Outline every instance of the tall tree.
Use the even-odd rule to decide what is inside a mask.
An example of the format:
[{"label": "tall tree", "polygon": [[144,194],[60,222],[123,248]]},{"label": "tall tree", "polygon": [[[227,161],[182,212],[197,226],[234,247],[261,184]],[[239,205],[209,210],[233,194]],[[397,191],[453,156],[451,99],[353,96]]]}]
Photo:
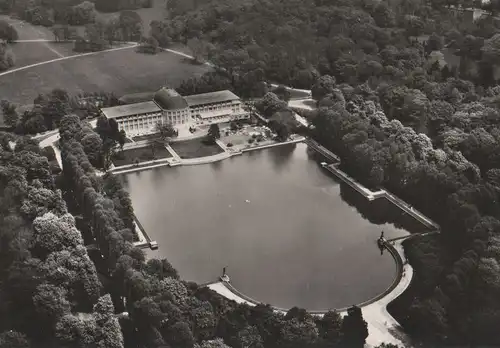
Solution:
[{"label": "tall tree", "polygon": [[209,128],[207,136],[210,142],[215,143],[216,139],[219,139],[220,137],[220,130],[218,124],[211,124]]},{"label": "tall tree", "polygon": [[12,43],[13,41],[18,40],[18,33],[16,29],[10,24],[4,20],[0,20],[0,39],[2,39],[8,42],[8,43]]},{"label": "tall tree", "polygon": [[195,342],[191,331],[189,325],[185,322],[177,322],[170,327],[168,331],[169,332],[168,337],[165,337],[172,346],[180,348],[193,348]]},{"label": "tall tree", "polygon": [[316,82],[311,89],[312,97],[314,100],[319,101],[329,94],[333,94],[336,85],[336,81],[335,77],[327,75],[322,75]]},{"label": "tall tree", "polygon": [[141,18],[137,12],[128,10],[120,11],[119,18],[119,25],[124,39],[130,41],[139,41],[141,37],[143,23]]},{"label": "tall tree", "polygon": [[0,103],[1,109],[2,109],[3,117],[5,124],[11,127],[15,127],[18,123],[19,121],[19,116],[16,110],[16,106],[8,101],[3,99]]},{"label": "tall tree", "polygon": [[171,123],[166,123],[158,122],[156,125],[156,130],[159,134],[161,138],[164,142],[169,142],[173,137],[177,136],[177,132],[176,130]]},{"label": "tall tree", "polygon": [[363,319],[362,312],[360,308],[356,306],[353,306],[348,309],[348,313],[346,317],[344,317],[342,324],[342,345],[346,347],[350,347],[354,348],[356,347],[363,348],[368,334],[367,322]]}]

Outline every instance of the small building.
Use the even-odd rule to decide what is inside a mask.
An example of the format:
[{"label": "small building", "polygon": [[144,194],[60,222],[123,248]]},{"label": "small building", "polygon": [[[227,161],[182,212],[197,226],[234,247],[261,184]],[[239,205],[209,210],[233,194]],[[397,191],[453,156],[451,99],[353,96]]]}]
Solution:
[{"label": "small building", "polygon": [[244,110],[240,98],[229,90],[193,95],[183,97],[174,89],[163,87],[154,94],[152,100],[143,102],[100,109],[100,113],[109,119],[115,119],[120,129],[125,131],[130,136],[144,135],[154,133],[157,123],[169,123],[176,127],[188,127],[241,120],[250,118],[250,114]]}]

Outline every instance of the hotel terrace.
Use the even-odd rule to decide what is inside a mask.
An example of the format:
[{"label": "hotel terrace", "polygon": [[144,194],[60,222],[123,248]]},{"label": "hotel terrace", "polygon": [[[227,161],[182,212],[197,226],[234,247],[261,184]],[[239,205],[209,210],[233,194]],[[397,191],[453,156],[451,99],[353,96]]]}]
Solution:
[{"label": "hotel terrace", "polygon": [[240,98],[229,90],[187,96],[183,97],[173,89],[167,88],[162,88],[154,94],[153,100],[149,101],[113,107],[103,108],[99,111],[107,118],[116,120],[120,130],[124,130],[130,136],[144,135],[154,133],[157,123],[170,123],[176,128],[180,127],[184,128],[188,127],[233,121],[249,118],[249,113],[243,110]]}]

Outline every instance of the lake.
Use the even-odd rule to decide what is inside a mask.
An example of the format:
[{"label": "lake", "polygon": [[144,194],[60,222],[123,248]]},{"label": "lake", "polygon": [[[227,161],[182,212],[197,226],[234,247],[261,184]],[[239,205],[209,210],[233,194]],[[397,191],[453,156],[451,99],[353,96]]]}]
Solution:
[{"label": "lake", "polygon": [[387,239],[408,234],[405,223],[412,223],[408,216],[383,198],[369,202],[345,184],[341,184],[319,164],[323,159],[309,151],[304,143],[251,152],[212,164],[192,166],[164,167],[122,175],[123,182],[130,194],[137,217],[151,238],[159,243],[159,250],[147,251],[148,257],[167,258],[178,271],[183,279],[203,283],[216,280],[225,265],[234,288],[254,299],[283,308],[299,307],[311,310],[333,309],[357,304],[370,299],[387,289],[396,277],[396,265],[391,255],[386,251],[382,256],[376,242],[383,229]]}]

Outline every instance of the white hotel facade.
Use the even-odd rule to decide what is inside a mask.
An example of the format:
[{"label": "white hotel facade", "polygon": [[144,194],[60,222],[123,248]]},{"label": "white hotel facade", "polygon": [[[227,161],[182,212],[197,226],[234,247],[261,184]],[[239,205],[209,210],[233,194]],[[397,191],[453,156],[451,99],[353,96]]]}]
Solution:
[{"label": "white hotel facade", "polygon": [[241,99],[229,90],[186,96],[184,97],[171,88],[163,88],[155,93],[153,100],[144,102],[105,108],[101,108],[100,113],[109,119],[115,119],[120,129],[125,131],[127,135],[134,136],[154,133],[158,122],[163,124],[170,123],[176,128],[181,127],[199,126],[245,119],[250,117],[249,113],[243,110]]}]

